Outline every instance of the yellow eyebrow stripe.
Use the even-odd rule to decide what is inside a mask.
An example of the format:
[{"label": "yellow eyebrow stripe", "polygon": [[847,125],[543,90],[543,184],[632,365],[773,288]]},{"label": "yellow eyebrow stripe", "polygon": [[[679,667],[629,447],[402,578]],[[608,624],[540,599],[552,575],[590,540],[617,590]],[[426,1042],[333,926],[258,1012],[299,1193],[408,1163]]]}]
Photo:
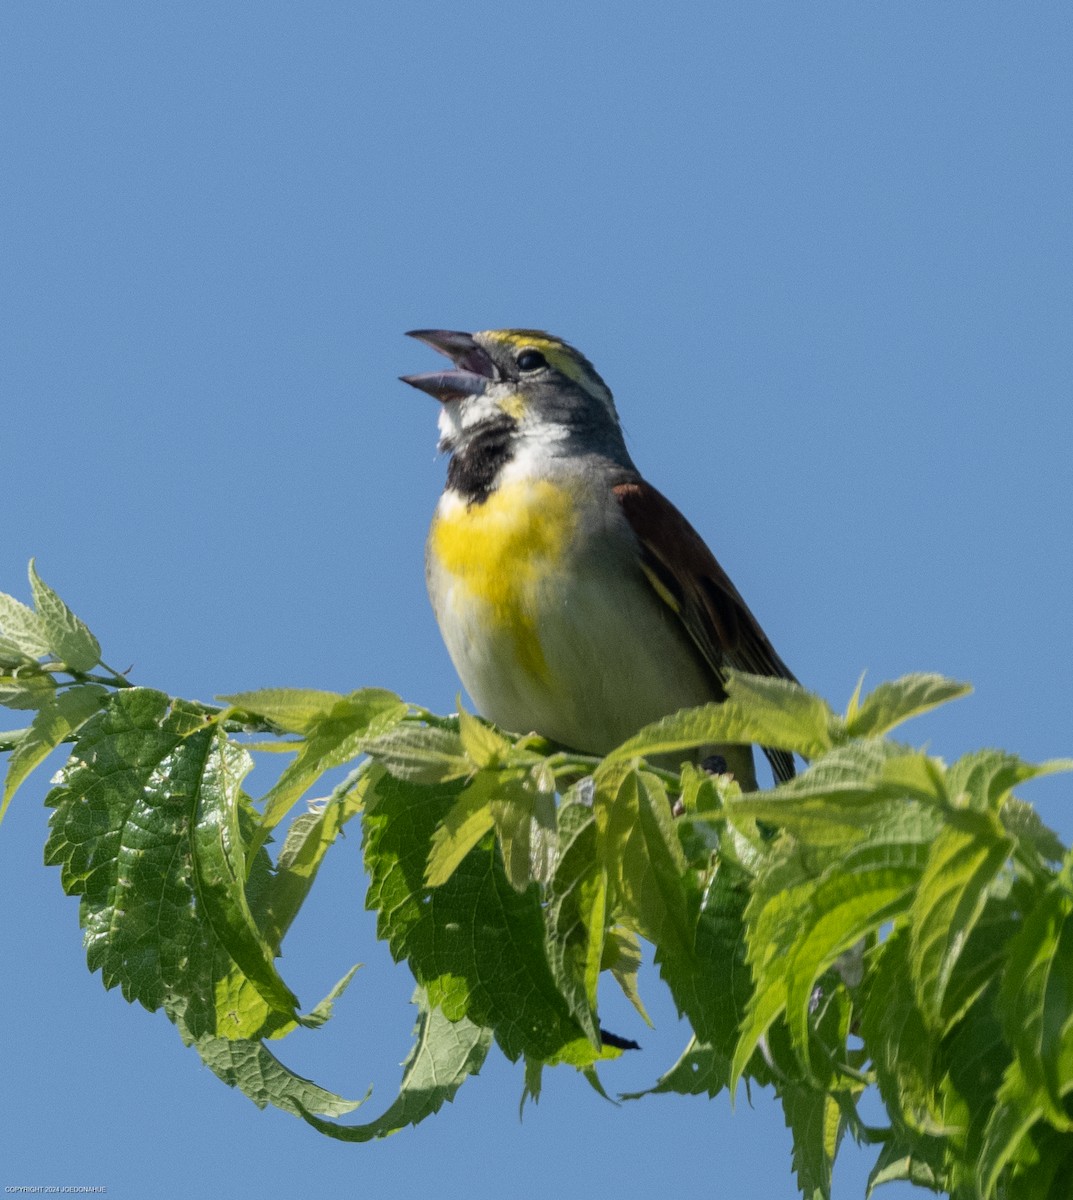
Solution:
[{"label": "yellow eyebrow stripe", "polygon": [[543,353],[549,364],[556,370],[587,390],[592,386],[592,380],[590,374],[578,359],[575,353],[559,341],[535,331],[523,330],[512,330],[508,331],[492,331],[487,334],[501,344],[516,347],[531,347]]}]

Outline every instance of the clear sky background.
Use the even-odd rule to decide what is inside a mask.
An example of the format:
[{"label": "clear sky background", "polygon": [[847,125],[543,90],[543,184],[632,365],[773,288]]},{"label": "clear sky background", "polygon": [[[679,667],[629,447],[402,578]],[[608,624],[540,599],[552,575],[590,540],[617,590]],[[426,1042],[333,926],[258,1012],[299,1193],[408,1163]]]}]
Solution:
[{"label": "clear sky background", "polygon": [[[1073,519],[1069,497],[1073,443],[1073,7],[1062,3],[674,3],[206,3],[7,0],[0,8],[0,589],[27,598],[27,558],[100,635],[106,658],[137,681],[192,698],[263,686],[384,687],[449,712],[458,687],[423,593],[423,537],[445,470],[434,454],[436,403],[395,380],[438,365],[405,329],[542,326],[579,345],[614,389],[637,463],[703,533],[800,679],[843,706],[863,669],[872,683],[920,669],[972,680],[976,695],[905,730],[946,758],[994,744],[1036,759],[1073,753]],[[549,1073],[541,1104],[517,1120],[522,1074],[499,1056],[432,1122],[370,1147],[331,1144],[288,1115],[260,1111],[205,1070],[162,1017],[129,1006],[85,970],[75,903],[43,865],[45,777],[19,794],[0,834],[0,1185],[105,1185],[112,1200],[191,1196],[573,1196],[793,1198],[788,1136],[769,1093],[744,1102],[659,1099],[615,1109],[566,1068]],[[327,1028],[291,1037],[280,1051],[294,1068],[378,1110],[391,1099],[412,1026],[409,977],[373,938],[355,836],[334,851],[281,964],[305,1004],[315,1002],[354,960],[367,963]],[[612,1002],[607,1023],[645,1045],[603,1073],[611,1092],[644,1087],[674,1060],[685,1038],[654,974],[641,987],[659,1028],[651,1034]],[[1073,838],[1072,781],[1056,777],[1024,790],[1068,842]],[[847,1145],[835,1177],[838,1200],[860,1197],[872,1156]]]}]

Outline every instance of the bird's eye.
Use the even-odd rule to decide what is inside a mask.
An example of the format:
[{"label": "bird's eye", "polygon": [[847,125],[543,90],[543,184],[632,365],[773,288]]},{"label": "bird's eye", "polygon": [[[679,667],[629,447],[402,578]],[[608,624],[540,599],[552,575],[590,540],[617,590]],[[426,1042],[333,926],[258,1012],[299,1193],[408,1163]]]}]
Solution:
[{"label": "bird's eye", "polygon": [[544,355],[538,351],[530,348],[522,350],[517,356],[516,361],[518,368],[525,372],[535,371],[547,365]]}]

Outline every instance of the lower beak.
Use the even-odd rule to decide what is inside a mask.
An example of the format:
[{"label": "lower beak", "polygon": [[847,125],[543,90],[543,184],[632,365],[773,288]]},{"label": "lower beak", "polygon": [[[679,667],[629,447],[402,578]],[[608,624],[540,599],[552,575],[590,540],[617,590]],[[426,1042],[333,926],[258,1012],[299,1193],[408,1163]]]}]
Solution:
[{"label": "lower beak", "polygon": [[482,394],[490,382],[498,378],[498,372],[488,353],[467,333],[438,330],[416,330],[406,334],[429,345],[452,360],[458,370],[401,376],[401,380],[445,403],[451,401]]}]

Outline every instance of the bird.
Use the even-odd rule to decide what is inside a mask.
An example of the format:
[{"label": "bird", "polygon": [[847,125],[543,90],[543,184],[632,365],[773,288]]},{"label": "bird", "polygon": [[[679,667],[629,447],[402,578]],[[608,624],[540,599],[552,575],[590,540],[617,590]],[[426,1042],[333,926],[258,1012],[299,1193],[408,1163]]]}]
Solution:
[{"label": "bird", "polygon": [[[436,506],[426,544],[426,580],[433,609],[451,661],[481,716],[507,731],[536,734],[581,754],[603,756],[648,724],[684,708],[725,700],[727,669],[795,680],[743,599],[700,535],[672,503],[641,475],[630,456],[611,391],[588,359],[566,342],[539,329],[512,328],[471,333],[424,329],[407,334],[451,359],[453,369],[400,376],[401,380],[440,401],[438,450],[449,455],[445,486]],[[698,756],[732,774],[745,791],[757,788],[752,746],[708,746]],[[778,783],[794,776],[793,755],[777,747],[763,747]]]}]

